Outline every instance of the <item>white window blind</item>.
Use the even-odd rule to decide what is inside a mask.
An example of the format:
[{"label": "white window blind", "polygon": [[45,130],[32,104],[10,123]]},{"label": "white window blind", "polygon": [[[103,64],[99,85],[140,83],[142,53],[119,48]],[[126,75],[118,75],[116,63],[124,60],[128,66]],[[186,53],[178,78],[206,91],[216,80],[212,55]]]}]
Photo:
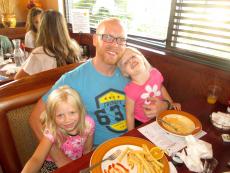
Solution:
[{"label": "white window blind", "polygon": [[203,55],[216,57],[227,60],[226,59],[230,60],[230,0],[175,0],[174,7],[172,13],[170,26],[169,30],[168,37],[169,38],[167,43],[168,47],[172,49],[187,52],[196,52]]},{"label": "white window blind", "polygon": [[66,13],[68,21],[75,20],[68,17],[68,14],[71,14],[71,9],[76,8],[85,9],[89,9],[90,13],[90,24],[91,28],[96,28],[97,25],[102,19],[110,17],[120,17],[127,27],[128,31],[128,34],[142,37],[146,37],[154,39],[162,40],[166,40],[170,13],[171,4],[171,0],[111,0],[66,0],[68,9],[66,10],[70,13]]}]

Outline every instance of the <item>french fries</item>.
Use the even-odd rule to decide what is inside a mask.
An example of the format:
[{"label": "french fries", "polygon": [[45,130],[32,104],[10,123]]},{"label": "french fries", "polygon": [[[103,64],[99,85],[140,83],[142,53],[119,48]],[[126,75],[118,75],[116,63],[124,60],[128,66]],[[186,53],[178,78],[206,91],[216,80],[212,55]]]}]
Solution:
[{"label": "french fries", "polygon": [[127,156],[127,162],[129,166],[130,169],[133,169],[136,165],[137,171],[137,173],[162,173],[164,168],[164,165],[159,161],[155,158],[153,156],[150,151],[150,150],[146,145],[142,145],[142,149],[138,150],[134,150],[130,148],[127,147],[122,153],[118,159],[118,163],[119,161],[121,163],[123,159]]}]

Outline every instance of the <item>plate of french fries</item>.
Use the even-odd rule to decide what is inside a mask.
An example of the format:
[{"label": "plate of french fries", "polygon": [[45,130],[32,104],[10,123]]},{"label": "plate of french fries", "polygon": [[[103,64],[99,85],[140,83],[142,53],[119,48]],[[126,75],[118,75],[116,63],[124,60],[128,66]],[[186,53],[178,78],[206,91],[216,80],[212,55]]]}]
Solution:
[{"label": "plate of french fries", "polygon": [[141,138],[125,136],[124,137],[120,137],[109,140],[99,146],[94,152],[92,156],[90,162],[90,166],[106,158],[118,150],[122,150],[118,157],[114,160],[109,160],[104,162],[99,166],[92,170],[91,173],[169,173],[169,166],[167,158],[164,153],[164,151],[157,147],[149,141]]},{"label": "plate of french fries", "polygon": [[160,127],[164,130],[174,135],[181,136],[194,135],[201,131],[202,130],[202,126],[200,121],[193,115],[189,113],[182,111],[172,110],[168,110],[163,112],[158,116],[157,116],[156,120]]}]

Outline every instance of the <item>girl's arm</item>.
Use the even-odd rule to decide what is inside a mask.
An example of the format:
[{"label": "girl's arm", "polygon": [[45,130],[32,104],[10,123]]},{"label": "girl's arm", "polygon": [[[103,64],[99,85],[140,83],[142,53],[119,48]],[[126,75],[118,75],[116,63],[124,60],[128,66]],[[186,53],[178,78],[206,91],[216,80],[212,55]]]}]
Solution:
[{"label": "girl's arm", "polygon": [[41,168],[52,146],[52,143],[47,137],[43,136],[39,144],[31,158],[28,161],[24,167],[21,173],[38,173]]},{"label": "girl's arm", "polygon": [[15,80],[29,76],[31,76],[29,74],[25,72],[23,68],[21,67],[19,71],[18,71],[14,77]]},{"label": "girl's arm", "polygon": [[135,128],[135,123],[134,110],[135,102],[131,99],[127,97],[126,98],[126,115],[127,125],[128,131],[129,131]]},{"label": "girl's arm", "polygon": [[[43,136],[42,131],[41,132],[42,126],[40,120],[40,116],[45,109],[45,103],[41,98],[35,106],[29,118],[29,122],[30,126],[33,130],[38,139],[41,140]],[[71,159],[66,156],[60,148],[55,145],[53,145],[51,149],[49,154],[57,166],[58,167],[60,167],[72,161]]]}]

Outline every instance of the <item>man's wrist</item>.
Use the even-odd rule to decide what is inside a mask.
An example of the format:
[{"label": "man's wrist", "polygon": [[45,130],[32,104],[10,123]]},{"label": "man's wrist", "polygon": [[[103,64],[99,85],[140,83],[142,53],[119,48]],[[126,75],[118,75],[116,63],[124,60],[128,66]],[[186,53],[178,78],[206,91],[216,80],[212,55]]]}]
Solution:
[{"label": "man's wrist", "polygon": [[167,103],[167,110],[171,110],[173,107],[169,100],[163,99],[162,101],[166,103]]}]

